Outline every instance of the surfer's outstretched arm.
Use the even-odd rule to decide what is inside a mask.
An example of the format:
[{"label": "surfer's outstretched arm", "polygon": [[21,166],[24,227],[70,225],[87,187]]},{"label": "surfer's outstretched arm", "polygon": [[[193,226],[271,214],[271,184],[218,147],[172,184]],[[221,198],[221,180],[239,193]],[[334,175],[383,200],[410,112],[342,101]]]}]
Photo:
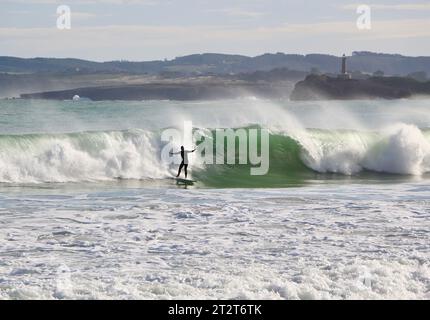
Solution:
[{"label": "surfer's outstretched arm", "polygon": [[169,152],[170,155],[174,155],[182,153],[180,151],[178,152],[171,152],[173,151]]}]

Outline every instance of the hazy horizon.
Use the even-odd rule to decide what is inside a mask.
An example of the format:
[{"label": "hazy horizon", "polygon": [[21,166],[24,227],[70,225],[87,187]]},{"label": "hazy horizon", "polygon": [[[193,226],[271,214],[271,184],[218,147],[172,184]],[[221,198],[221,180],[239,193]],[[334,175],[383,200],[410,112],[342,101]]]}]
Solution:
[{"label": "hazy horizon", "polygon": [[[243,56],[244,57],[254,58],[265,54],[269,54],[276,55],[274,54],[296,55],[300,55],[304,56],[309,55],[328,55],[332,56],[341,57],[343,54],[327,54],[318,52],[304,53],[278,52],[265,52],[261,54],[257,55],[249,55],[237,53],[211,52],[196,52],[188,54],[184,55],[180,55],[167,59],[167,61],[171,61],[175,59],[192,55],[202,55],[206,54],[223,55]],[[161,58],[148,60],[132,60],[120,58],[111,60],[97,60],[81,58],[74,57],[70,56],[71,57],[39,56],[20,56],[0,55],[0,57],[7,57],[23,59],[39,59],[37,58],[46,59],[71,59],[84,60],[88,61],[101,63],[106,62],[118,61],[137,62],[142,62],[161,61],[166,60]],[[370,53],[385,55],[400,55],[406,57],[418,58],[423,57],[430,57],[430,54],[426,55],[416,56],[409,55],[405,55],[398,53],[374,52]],[[346,56],[352,56],[352,52],[351,54]],[[354,52],[361,52],[358,50]]]},{"label": "hazy horizon", "polygon": [[[430,9],[430,1],[407,2],[379,0],[367,3],[371,9],[371,29],[359,29],[356,24],[360,14],[356,12],[359,5],[356,1],[332,0],[328,2],[314,1],[289,1],[274,0],[226,1],[168,0],[79,0],[75,1],[43,0],[5,0],[0,3],[0,50],[2,56],[73,58],[97,61],[128,60],[133,61],[144,61],[170,59],[191,54],[209,52],[255,56],[269,52],[274,53],[303,54],[318,53],[338,56],[356,51],[368,51],[411,56],[427,56],[430,47],[430,23],[428,16]],[[56,8],[60,5],[69,5],[71,12],[71,30],[59,30],[56,25],[58,16]]]}]

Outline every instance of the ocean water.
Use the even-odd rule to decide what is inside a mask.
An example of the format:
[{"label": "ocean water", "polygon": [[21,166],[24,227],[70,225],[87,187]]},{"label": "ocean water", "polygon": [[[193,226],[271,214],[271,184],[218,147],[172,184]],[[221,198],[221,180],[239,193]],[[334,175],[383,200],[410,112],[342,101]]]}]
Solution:
[{"label": "ocean water", "polygon": [[[254,299],[430,299],[430,100],[298,102],[244,99],[231,101],[176,102],[170,101],[120,102],[0,100],[0,299],[192,299],[203,298]],[[165,128],[182,128],[184,121],[192,121],[192,127],[209,133],[218,128],[268,129],[270,134],[270,167],[267,176],[250,176],[250,165],[205,165],[196,158],[191,159],[190,174],[198,182],[191,186],[176,185],[172,178],[178,167],[161,161],[160,153],[165,144],[160,137]]]}]

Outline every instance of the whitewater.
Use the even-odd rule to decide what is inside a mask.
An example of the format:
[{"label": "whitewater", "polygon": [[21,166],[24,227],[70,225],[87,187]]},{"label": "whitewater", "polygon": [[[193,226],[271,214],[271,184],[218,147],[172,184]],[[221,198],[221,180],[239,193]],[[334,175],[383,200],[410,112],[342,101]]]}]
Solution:
[{"label": "whitewater", "polygon": [[[429,100],[299,102],[240,99],[240,100],[187,102],[161,101],[123,102],[0,100],[0,299],[182,299],[214,298],[243,299],[430,299],[430,123]],[[270,167],[267,176],[250,176],[250,165],[207,165],[197,156],[191,157],[191,177],[198,181],[194,186],[177,186],[172,179],[178,165],[163,162],[159,155],[166,143],[160,137],[167,128],[182,128],[184,121],[192,121],[194,131],[207,132],[207,140],[216,129],[267,129],[269,133]]]}]

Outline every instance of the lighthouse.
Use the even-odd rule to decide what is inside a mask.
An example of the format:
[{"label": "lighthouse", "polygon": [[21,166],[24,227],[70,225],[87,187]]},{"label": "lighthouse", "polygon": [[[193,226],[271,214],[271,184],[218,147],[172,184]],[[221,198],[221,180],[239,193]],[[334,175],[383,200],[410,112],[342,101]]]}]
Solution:
[{"label": "lighthouse", "polygon": [[342,59],[342,63],[341,74],[346,74],[346,58],[345,54],[343,54]]},{"label": "lighthouse", "polygon": [[346,63],[347,57],[343,53],[341,67],[341,72],[338,76],[338,78],[347,79],[351,79],[351,75],[346,71]]}]

